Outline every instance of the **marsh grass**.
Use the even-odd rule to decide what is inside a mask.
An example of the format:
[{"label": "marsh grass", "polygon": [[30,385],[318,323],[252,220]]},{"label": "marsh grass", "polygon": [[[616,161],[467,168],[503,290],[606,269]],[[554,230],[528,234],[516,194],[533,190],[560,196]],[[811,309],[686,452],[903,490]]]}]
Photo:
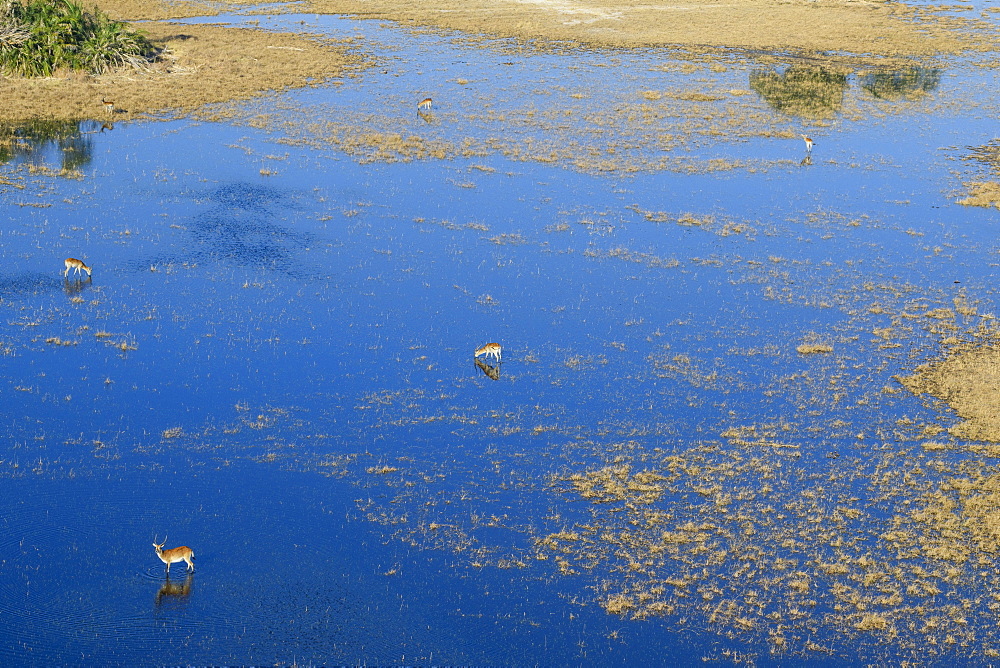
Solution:
[{"label": "marsh grass", "polygon": [[25,4],[18,0],[5,0],[0,6],[0,71],[6,74],[33,77],[51,76],[60,69],[83,71],[93,74],[100,74],[125,66],[138,67],[144,65],[153,53],[153,47],[142,33],[133,30],[125,23],[113,20],[98,9],[87,11],[69,0],[31,0]]}]

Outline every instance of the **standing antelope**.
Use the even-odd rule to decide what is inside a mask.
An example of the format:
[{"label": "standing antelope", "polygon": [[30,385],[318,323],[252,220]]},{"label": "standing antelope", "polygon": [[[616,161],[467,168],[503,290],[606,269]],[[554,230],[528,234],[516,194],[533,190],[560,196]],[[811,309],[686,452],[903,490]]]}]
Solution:
[{"label": "standing antelope", "polygon": [[501,360],[501,344],[493,342],[492,343],[488,343],[477,349],[474,356],[477,358],[482,355],[488,357],[492,356],[496,358],[497,363],[499,364]]},{"label": "standing antelope", "polygon": [[432,109],[433,104],[432,99],[429,97],[418,103],[417,107],[419,111],[428,111]]},{"label": "standing antelope", "polygon": [[805,144],[807,153],[811,152],[814,144],[813,140],[809,137],[807,135],[801,134],[801,136]]},{"label": "standing antelope", "polygon": [[102,103],[107,113],[111,115],[115,113],[115,105],[113,101],[108,100],[104,97],[102,97]]},{"label": "standing antelope", "polygon": [[193,550],[186,546],[177,547],[167,550],[162,549],[166,542],[166,536],[164,542],[157,544],[154,537],[153,545],[157,555],[166,565],[166,570],[169,574],[171,563],[175,563],[183,561],[187,563],[187,570],[194,571],[194,565],[193,561],[195,556]]},{"label": "standing antelope", "polygon": [[64,260],[65,268],[64,277],[67,277],[71,269],[75,269],[75,273],[80,276],[81,270],[86,271],[88,277],[91,276],[92,268],[87,266],[83,261],[75,258],[68,258]]}]

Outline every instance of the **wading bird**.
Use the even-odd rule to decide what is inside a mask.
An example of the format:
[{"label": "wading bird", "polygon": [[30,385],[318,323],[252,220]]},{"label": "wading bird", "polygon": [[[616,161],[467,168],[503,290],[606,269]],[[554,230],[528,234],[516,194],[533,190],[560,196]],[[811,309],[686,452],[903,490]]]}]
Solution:
[{"label": "wading bird", "polygon": [[159,559],[165,563],[167,573],[169,573],[171,563],[183,562],[187,562],[187,570],[194,571],[194,565],[193,561],[195,557],[193,550],[186,546],[177,547],[167,550],[162,549],[166,542],[166,536],[164,542],[157,544],[154,537],[153,545]]},{"label": "wading bird", "polygon": [[92,268],[87,266],[83,261],[75,258],[68,258],[64,260],[65,268],[64,277],[68,277],[69,272],[73,269],[75,269],[76,276],[81,274],[81,270],[86,271],[87,275],[90,276],[92,272]]},{"label": "wading bird", "polygon": [[474,356],[477,358],[482,355],[488,357],[492,356],[496,358],[497,363],[499,364],[501,360],[501,353],[502,349],[499,343],[491,342],[493,343],[488,343],[477,349]]}]

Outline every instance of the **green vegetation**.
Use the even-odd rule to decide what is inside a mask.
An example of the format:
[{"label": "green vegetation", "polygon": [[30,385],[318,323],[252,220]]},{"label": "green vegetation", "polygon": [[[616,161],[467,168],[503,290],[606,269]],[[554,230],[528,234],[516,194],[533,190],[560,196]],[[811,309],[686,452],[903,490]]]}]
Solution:
[{"label": "green vegetation", "polygon": [[82,70],[96,75],[123,66],[139,67],[145,63],[154,50],[143,34],[133,30],[125,23],[113,20],[99,10],[87,11],[69,0],[33,0],[23,3],[19,0],[0,0],[0,71],[6,74],[31,77],[52,76],[58,69]]}]

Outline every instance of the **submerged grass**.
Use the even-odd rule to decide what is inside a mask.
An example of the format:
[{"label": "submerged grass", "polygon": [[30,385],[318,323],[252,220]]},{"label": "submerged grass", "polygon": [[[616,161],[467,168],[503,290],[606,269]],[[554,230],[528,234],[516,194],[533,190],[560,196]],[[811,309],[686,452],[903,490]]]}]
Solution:
[{"label": "submerged grass", "polygon": [[153,53],[153,47],[142,33],[135,31],[125,23],[112,19],[98,9],[87,11],[69,0],[32,0],[26,3],[15,0],[6,0],[0,7],[0,71],[6,74],[33,77],[51,76],[60,69],[84,71],[93,74],[100,74],[124,66],[142,66]]}]

